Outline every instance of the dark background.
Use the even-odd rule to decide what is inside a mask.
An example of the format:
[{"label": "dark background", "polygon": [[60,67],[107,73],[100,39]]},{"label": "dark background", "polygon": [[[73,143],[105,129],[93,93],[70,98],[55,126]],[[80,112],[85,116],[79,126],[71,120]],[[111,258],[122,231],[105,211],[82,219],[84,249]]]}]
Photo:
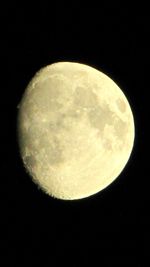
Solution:
[{"label": "dark background", "polygon": [[[149,175],[148,165],[149,161],[148,145],[149,103],[148,95],[149,87],[149,47],[148,38],[150,33],[149,24],[149,16],[141,11],[137,12],[124,7],[115,9],[98,7],[66,7],[62,6],[55,8],[42,4],[33,10],[22,5],[13,4],[4,9],[3,15],[1,37],[2,48],[0,54],[4,73],[0,76],[4,84],[1,88],[1,101],[2,165],[0,194],[2,198],[1,221],[2,236],[1,241],[1,266],[69,266],[73,267],[98,266],[149,266],[146,262],[146,252],[148,248],[149,216],[149,189],[148,185]],[[28,83],[37,70],[47,65],[59,61],[74,61],[88,64],[106,73],[122,88],[130,103],[134,114],[136,135],[133,153],[126,167],[121,175],[111,186],[99,193],[89,198],[77,201],[62,201],[50,198],[36,187],[25,172],[19,154],[16,131],[17,106]]]}]

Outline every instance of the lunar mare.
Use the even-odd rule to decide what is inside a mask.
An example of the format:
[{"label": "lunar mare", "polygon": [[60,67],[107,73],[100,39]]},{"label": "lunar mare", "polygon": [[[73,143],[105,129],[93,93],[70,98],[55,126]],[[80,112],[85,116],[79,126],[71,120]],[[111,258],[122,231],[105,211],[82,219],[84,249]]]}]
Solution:
[{"label": "lunar mare", "polygon": [[90,66],[73,62],[58,62],[43,68],[33,77],[26,89],[19,106],[18,121],[18,126],[19,146],[24,165],[35,183],[37,183],[45,192],[54,197],[61,199],[80,199],[94,194],[105,188],[117,178],[124,168],[129,159],[133,147],[134,139],[134,121],[132,112],[130,106],[126,97],[119,87],[106,75]]}]

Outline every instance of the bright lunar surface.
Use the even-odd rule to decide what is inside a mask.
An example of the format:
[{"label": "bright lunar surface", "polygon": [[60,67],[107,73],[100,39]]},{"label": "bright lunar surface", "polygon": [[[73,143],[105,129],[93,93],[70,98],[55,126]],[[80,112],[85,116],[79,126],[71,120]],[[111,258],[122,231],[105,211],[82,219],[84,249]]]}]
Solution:
[{"label": "bright lunar surface", "polygon": [[25,167],[35,183],[39,185],[47,194],[56,198],[70,200],[83,198],[95,194],[108,186],[119,176],[126,164],[130,156],[133,147],[134,139],[134,121],[131,109],[126,97],[119,87],[106,75],[92,67],[83,64],[72,62],[58,62],[43,68],[35,75],[27,87],[20,103],[18,117],[18,127],[19,145],[22,159]]}]

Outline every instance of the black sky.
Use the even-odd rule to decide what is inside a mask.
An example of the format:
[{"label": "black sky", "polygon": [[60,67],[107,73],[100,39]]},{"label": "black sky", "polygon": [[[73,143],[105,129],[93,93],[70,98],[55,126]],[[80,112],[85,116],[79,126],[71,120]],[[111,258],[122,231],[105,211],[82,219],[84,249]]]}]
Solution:
[{"label": "black sky", "polygon": [[[2,248],[1,266],[69,266],[73,267],[82,266],[149,266],[145,263],[149,228],[149,191],[148,182],[149,177],[148,164],[149,155],[148,148],[149,101],[148,97],[149,89],[149,45],[148,38],[150,34],[148,15],[141,12],[132,11],[128,8],[113,9],[68,7],[53,8],[47,7],[32,11],[24,6],[13,5],[4,10],[1,37],[1,61],[5,67],[2,77],[4,84],[1,89],[1,110],[2,154],[1,191],[2,202],[1,222],[3,235],[1,244]],[[23,168],[19,154],[16,133],[17,106],[28,82],[38,69],[57,61],[74,61],[88,64],[97,68],[107,74],[122,88],[130,103],[134,114],[136,135],[133,153],[128,164],[119,178],[109,187],[98,194],[87,199],[72,202],[55,200],[47,196],[33,184]],[[142,249],[146,252],[142,255]]]}]

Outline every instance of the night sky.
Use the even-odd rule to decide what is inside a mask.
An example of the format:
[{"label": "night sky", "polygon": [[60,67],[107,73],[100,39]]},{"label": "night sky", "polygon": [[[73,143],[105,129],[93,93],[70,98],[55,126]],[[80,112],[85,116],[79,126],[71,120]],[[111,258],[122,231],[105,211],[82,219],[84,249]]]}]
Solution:
[{"label": "night sky", "polygon": [[[20,6],[14,4],[4,9],[2,23],[1,40],[2,48],[0,53],[1,63],[4,67],[4,73],[1,78],[4,83],[1,88],[1,123],[2,143],[1,147],[2,163],[0,195],[1,195],[1,227],[3,235],[0,242],[2,255],[0,258],[1,266],[53,266],[85,267],[90,266],[149,266],[146,262],[146,255],[148,236],[150,226],[149,217],[149,162],[148,144],[149,104],[149,47],[148,38],[150,34],[149,17],[145,13],[132,11],[128,8],[119,8],[114,10],[110,8],[92,7],[61,7],[53,8],[49,6],[38,6],[38,10],[31,11],[30,7]],[[24,168],[20,158],[16,132],[17,116],[17,106],[28,83],[35,73],[42,67],[58,61],[73,61],[88,64],[100,70],[112,78],[124,92],[131,106],[135,122],[135,141],[133,151],[129,161],[123,172],[113,184],[101,192],[89,198],[73,201],[63,201],[51,198],[40,190],[31,180]]]}]

